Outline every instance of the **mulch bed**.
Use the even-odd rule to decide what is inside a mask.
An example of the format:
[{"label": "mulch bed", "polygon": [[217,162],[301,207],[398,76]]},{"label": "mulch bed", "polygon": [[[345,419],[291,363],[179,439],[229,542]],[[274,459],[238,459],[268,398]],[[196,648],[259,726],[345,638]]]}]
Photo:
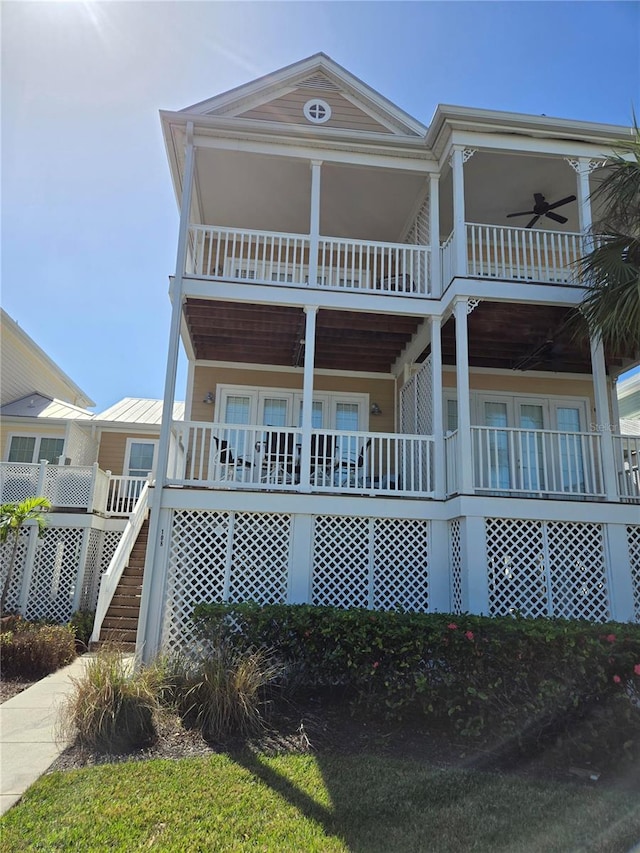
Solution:
[{"label": "mulch bed", "polygon": [[35,679],[28,680],[20,678],[15,678],[13,679],[4,679],[0,680],[0,704],[17,695],[35,683]]}]

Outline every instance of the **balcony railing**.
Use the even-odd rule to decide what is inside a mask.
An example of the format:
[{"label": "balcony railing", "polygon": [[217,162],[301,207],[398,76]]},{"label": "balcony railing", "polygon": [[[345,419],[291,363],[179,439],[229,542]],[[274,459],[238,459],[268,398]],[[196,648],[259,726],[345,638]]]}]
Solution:
[{"label": "balcony railing", "polygon": [[467,223],[466,234],[468,253],[468,276],[568,284],[578,284],[578,261],[584,253],[582,235],[578,233],[550,231]]},{"label": "balcony railing", "polygon": [[622,500],[640,501],[640,436],[613,436],[615,458],[618,482],[618,493]]},{"label": "balcony railing", "polygon": [[86,466],[59,466],[46,463],[18,463],[2,462],[0,466],[0,503],[16,503],[31,497],[47,497],[54,508],[118,516],[127,516],[131,513],[147,477],[116,477],[100,469],[97,464]]},{"label": "balcony railing", "polygon": [[471,432],[475,491],[484,493],[503,494],[515,493],[530,496],[605,497],[600,447],[600,436],[595,433],[585,433],[473,426]]},{"label": "balcony railing", "polygon": [[203,278],[213,278],[271,284],[308,286],[316,276],[314,286],[342,290],[364,290],[378,293],[427,296],[431,295],[430,247],[426,246],[324,237],[319,238],[314,262],[311,237],[304,235],[194,225],[190,227],[190,242],[186,273]]},{"label": "balcony railing", "polygon": [[429,436],[352,432],[336,430],[312,430],[310,446],[310,478],[305,482],[301,470],[303,433],[298,429],[193,422],[175,425],[175,429],[181,431],[185,454],[181,467],[170,473],[170,484],[240,489],[319,492],[431,497],[433,493],[433,438]]}]

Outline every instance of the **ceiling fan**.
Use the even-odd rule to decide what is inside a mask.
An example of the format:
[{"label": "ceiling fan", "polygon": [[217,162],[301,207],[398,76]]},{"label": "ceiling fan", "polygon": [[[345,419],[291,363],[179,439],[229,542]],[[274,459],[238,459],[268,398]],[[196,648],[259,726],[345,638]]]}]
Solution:
[{"label": "ceiling fan", "polygon": [[533,214],[533,217],[525,227],[530,229],[543,215],[555,221],[563,224],[568,221],[567,217],[552,212],[557,208],[576,200],[576,195],[571,195],[551,204],[548,203],[543,195],[539,193],[534,193],[534,206],[532,210],[508,214],[506,218],[509,218]]}]

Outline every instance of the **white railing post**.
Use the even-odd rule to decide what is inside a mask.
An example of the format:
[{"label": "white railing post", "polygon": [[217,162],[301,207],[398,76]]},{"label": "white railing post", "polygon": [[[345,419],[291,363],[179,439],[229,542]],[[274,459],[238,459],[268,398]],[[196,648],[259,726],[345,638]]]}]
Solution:
[{"label": "white railing post", "polygon": [[591,338],[590,342],[596,418],[595,431],[599,433],[602,458],[604,485],[607,500],[618,501],[618,491],[613,442],[613,431],[609,409],[605,360],[602,341]]},{"label": "white railing post", "polygon": [[304,310],[306,315],[305,334],[305,344],[302,413],[302,440],[300,466],[300,486],[302,491],[310,491],[311,467],[311,442],[313,395],[313,381],[315,350],[315,337],[317,306],[305,306]]},{"label": "white railing post", "polygon": [[440,244],[439,203],[439,174],[430,173],[429,200],[430,258],[430,263],[428,267],[428,287],[427,292],[436,297],[440,296],[443,289],[440,252],[439,248]]},{"label": "white railing post", "polygon": [[456,300],[454,305],[456,350],[456,378],[458,415],[459,491],[464,494],[472,494],[474,490],[473,479],[473,465],[471,436],[469,371],[468,348],[468,298],[464,297]]},{"label": "white railing post", "polygon": [[308,272],[309,286],[316,286],[318,282],[318,262],[319,246],[320,212],[321,172],[322,161],[311,160],[311,197],[310,220],[309,255]]},{"label": "white railing post", "polygon": [[[91,482],[87,504],[87,511],[91,513],[97,510],[94,505],[94,501],[96,493],[98,476],[99,476],[99,466],[97,462],[94,462],[92,466],[92,473]],[[100,508],[104,511],[105,507]],[[100,511],[99,507],[97,511]]]},{"label": "white railing post", "polygon": [[39,530],[37,523],[29,522],[29,537],[21,579],[21,587],[19,599],[19,611],[22,616],[26,615],[29,602],[30,588],[36,559],[36,555],[39,538],[38,534]]},{"label": "white railing post", "polygon": [[45,487],[46,477],[48,462],[47,460],[40,460],[39,464],[40,466],[38,474],[38,481],[37,483],[35,497],[51,497],[45,494]]},{"label": "white railing post", "polygon": [[434,438],[434,456],[433,460],[434,470],[433,490],[435,499],[443,500],[445,496],[445,453],[443,413],[442,372],[441,327],[442,317],[431,317],[431,355],[433,412],[432,416],[433,420],[431,427]]},{"label": "white railing post", "polygon": [[86,563],[90,540],[91,528],[86,528],[83,532],[79,560],[78,560],[76,577],[72,607],[72,613],[80,609],[85,576],[86,576]]}]

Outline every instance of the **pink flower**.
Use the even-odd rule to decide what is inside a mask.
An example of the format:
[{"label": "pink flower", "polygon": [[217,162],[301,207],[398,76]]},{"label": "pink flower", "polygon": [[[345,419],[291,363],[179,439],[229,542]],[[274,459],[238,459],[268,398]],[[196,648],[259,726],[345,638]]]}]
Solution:
[{"label": "pink flower", "polygon": [[450,623],[446,626],[451,630],[457,630],[458,626],[454,623]]},{"label": "pink flower", "polygon": [[610,634],[605,637],[606,641],[610,643],[614,643],[616,641],[616,637],[615,634]]},{"label": "pink flower", "polygon": [[640,676],[640,663],[639,663],[634,666],[634,674]]},{"label": "pink flower", "polygon": [[468,640],[472,640],[474,639],[474,635],[472,631],[469,630],[465,632],[465,636]]},{"label": "pink flower", "polygon": [[379,661],[375,661],[374,663],[373,661],[372,667],[373,669],[377,669],[379,666]]},{"label": "pink flower", "polygon": [[614,683],[619,684],[621,681],[621,679],[619,675],[614,675],[613,678]]}]

